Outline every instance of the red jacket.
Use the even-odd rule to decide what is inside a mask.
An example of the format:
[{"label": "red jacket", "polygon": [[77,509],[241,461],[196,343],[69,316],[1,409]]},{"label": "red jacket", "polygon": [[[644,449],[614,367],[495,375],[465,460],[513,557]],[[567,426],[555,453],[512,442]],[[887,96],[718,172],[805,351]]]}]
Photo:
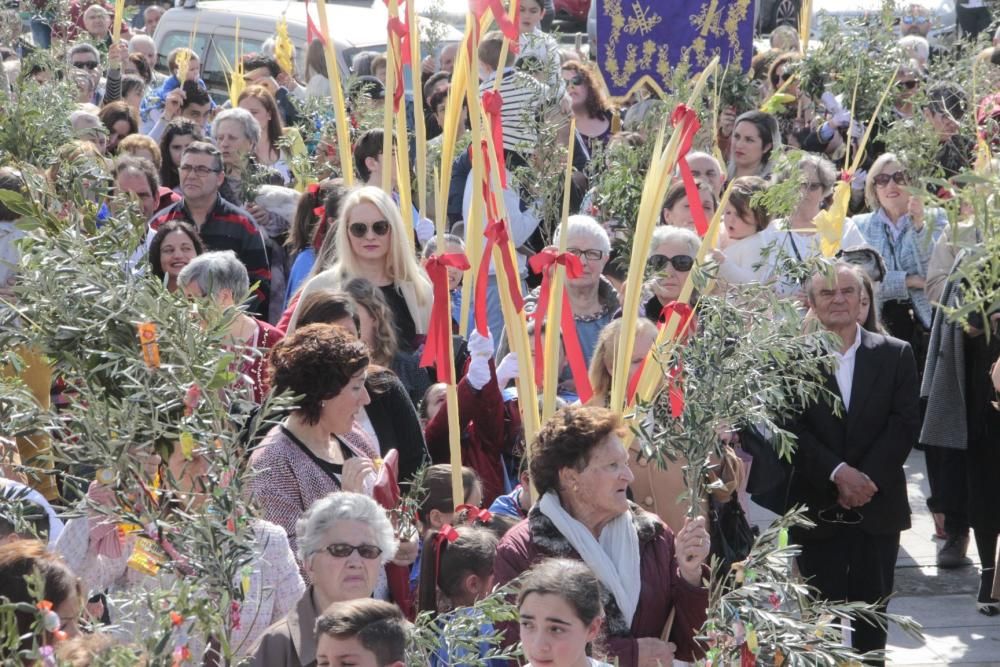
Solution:
[{"label": "red jacket", "polygon": [[[462,429],[461,442],[462,464],[471,468],[479,475],[483,489],[483,504],[487,507],[500,495],[504,493],[504,475],[502,457],[507,439],[505,435],[505,410],[504,401],[492,369],[491,361],[491,380],[480,390],[473,389],[465,376],[458,384],[459,423]],[[449,435],[447,405],[446,403],[425,426],[424,434],[427,447],[433,464],[450,463]]]},{"label": "red jacket", "polygon": [[[707,618],[708,589],[690,585],[680,576],[674,553],[674,535],[656,516],[630,503],[632,518],[639,537],[641,585],[639,602],[630,628],[625,626],[624,617],[610,593],[602,588],[606,616],[605,637],[609,657],[618,658],[620,667],[636,667],[638,663],[637,638],[660,638],[672,609],[677,608],[669,640],[677,646],[676,659],[691,662],[704,653],[693,639]],[[581,559],[577,552],[548,519],[536,506],[531,509],[527,518],[509,531],[499,544],[494,569],[496,584],[506,584],[538,562],[551,557]],[[505,630],[505,644],[513,644],[520,638],[517,622],[498,626]]]}]

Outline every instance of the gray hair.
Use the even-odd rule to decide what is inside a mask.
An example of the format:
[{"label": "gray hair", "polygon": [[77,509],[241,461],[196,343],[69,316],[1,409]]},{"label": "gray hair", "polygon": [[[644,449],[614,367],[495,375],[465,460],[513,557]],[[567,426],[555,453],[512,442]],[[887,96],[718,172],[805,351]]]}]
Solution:
[{"label": "gray hair", "polygon": [[686,228],[663,225],[659,225],[654,230],[650,247],[650,255],[654,254],[657,247],[664,243],[679,243],[687,245],[689,253],[692,257],[696,256],[702,242],[694,232]]},{"label": "gray hair", "polygon": [[296,523],[296,534],[300,561],[304,562],[310,557],[324,548],[328,532],[335,523],[341,521],[356,521],[370,527],[374,535],[376,544],[382,551],[380,558],[382,566],[394,557],[398,546],[392,525],[383,509],[370,497],[357,493],[338,491],[327,495],[315,501],[300,517]]},{"label": "gray hair", "polygon": [[[437,247],[437,236],[435,235],[425,242],[422,256],[424,260],[428,259],[438,252]],[[454,245],[460,247],[464,253],[465,247],[464,240],[458,235],[446,232],[443,236],[445,247]]]},{"label": "gray hair", "polygon": [[101,57],[99,51],[92,44],[85,42],[77,43],[69,49],[67,53],[67,62],[71,62],[74,55],[85,52],[91,55],[100,63],[101,61]]},{"label": "gray hair", "polygon": [[[572,215],[567,218],[567,239],[572,236],[583,237],[597,244],[606,256],[610,253],[611,247],[610,239],[606,229],[593,218],[585,215]],[[561,236],[562,224],[555,231],[553,239],[553,245],[559,245]]]},{"label": "gray hair", "polygon": [[815,169],[818,181],[823,185],[825,194],[829,194],[836,182],[837,178],[837,170],[833,163],[827,158],[821,155],[813,153],[806,153],[799,159],[798,166],[801,172],[806,166],[810,166]]},{"label": "gray hair", "polygon": [[928,40],[920,35],[908,35],[898,39],[898,45],[909,58],[915,59],[921,63],[925,63],[929,60],[930,46]]},{"label": "gray hair", "polygon": [[827,278],[830,276],[825,267],[829,267],[829,271],[835,276],[843,269],[848,271],[856,279],[859,289],[864,289],[864,277],[858,265],[842,260],[827,261],[807,279],[805,286],[806,295],[810,304],[815,304],[815,298],[813,292],[813,287],[816,279],[820,277]]},{"label": "gray hair", "polygon": [[218,136],[218,129],[223,121],[234,121],[241,126],[244,136],[255,146],[260,141],[261,133],[260,125],[250,112],[241,108],[237,107],[221,111],[215,118],[212,124],[212,137]]},{"label": "gray hair", "polygon": [[178,285],[183,289],[192,283],[196,284],[204,296],[214,297],[226,289],[230,290],[235,303],[241,303],[249,292],[249,278],[246,268],[232,250],[207,252],[192,259],[190,263],[182,269],[177,279]]},{"label": "gray hair", "polygon": [[146,43],[153,48],[154,53],[156,52],[155,43],[152,37],[148,35],[141,34],[139,35],[135,35],[129,42],[129,53],[136,53],[135,45],[142,43]]}]

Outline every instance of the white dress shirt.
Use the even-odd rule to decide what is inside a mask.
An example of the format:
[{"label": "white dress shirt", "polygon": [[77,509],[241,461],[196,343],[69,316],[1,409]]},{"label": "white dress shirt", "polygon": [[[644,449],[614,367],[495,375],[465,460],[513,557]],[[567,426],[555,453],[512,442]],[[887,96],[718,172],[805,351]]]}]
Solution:
[{"label": "white dress shirt", "polygon": [[[835,377],[844,406],[845,414],[849,410],[853,385],[853,378],[857,351],[861,343],[861,326],[856,324],[857,328],[854,342],[846,352],[842,353],[835,350],[833,353],[836,363]],[[842,462],[835,467],[830,476],[830,480],[834,481],[835,474],[847,463]]]}]

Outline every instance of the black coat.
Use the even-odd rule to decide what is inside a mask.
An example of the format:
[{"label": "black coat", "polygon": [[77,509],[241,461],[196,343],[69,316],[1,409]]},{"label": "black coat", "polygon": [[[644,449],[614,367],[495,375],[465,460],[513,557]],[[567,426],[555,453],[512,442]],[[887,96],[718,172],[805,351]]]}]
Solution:
[{"label": "black coat", "polygon": [[[886,535],[910,528],[910,514],[903,465],[918,436],[920,427],[919,386],[914,356],[909,344],[897,339],[861,330],[861,343],[856,354],[850,407],[846,415],[836,416],[829,404],[821,402],[810,406],[792,428],[798,438],[798,446],[794,455],[788,498],[790,505],[804,504],[809,507],[808,517],[818,525],[813,529],[797,531],[794,540],[804,542],[828,538],[836,534],[838,525],[819,520],[817,513],[836,504],[838,488],[829,478],[838,464],[844,462],[868,475],[879,489],[869,503],[857,509],[863,518],[858,528],[867,534]],[[827,377],[827,388],[839,395],[836,378],[832,374]]]},{"label": "black coat", "polygon": [[378,439],[378,446],[383,457],[390,449],[396,449],[399,454],[399,482],[409,482],[416,471],[429,460],[422,430],[417,413],[401,381],[390,370],[372,371],[366,384],[372,402],[364,408]]}]

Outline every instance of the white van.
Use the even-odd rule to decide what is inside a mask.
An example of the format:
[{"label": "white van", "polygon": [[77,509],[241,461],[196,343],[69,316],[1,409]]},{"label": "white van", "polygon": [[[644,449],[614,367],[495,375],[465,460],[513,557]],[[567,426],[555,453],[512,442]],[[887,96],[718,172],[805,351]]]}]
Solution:
[{"label": "white van", "polygon": [[[167,11],[159,22],[154,37],[158,54],[157,71],[167,72],[166,59],[172,49],[191,45],[191,34],[197,21],[197,30],[193,42],[193,49],[201,58],[202,76],[211,94],[218,99],[226,98],[228,88],[219,51],[233,65],[236,58],[235,38],[237,18],[239,22],[240,55],[260,52],[262,44],[274,35],[277,23],[283,12],[287,19],[289,35],[296,47],[298,73],[304,73],[307,39],[306,4],[302,2],[290,0],[203,0],[194,8],[174,8]],[[338,61],[342,75],[346,79],[352,57],[360,51],[385,52],[387,32],[387,10],[382,0],[372,0],[357,2],[327,1],[329,29],[336,48]],[[443,41],[457,41],[462,35],[452,28],[437,24],[435,33],[444,36]],[[315,25],[319,28],[318,11],[312,2],[311,11]]]}]

